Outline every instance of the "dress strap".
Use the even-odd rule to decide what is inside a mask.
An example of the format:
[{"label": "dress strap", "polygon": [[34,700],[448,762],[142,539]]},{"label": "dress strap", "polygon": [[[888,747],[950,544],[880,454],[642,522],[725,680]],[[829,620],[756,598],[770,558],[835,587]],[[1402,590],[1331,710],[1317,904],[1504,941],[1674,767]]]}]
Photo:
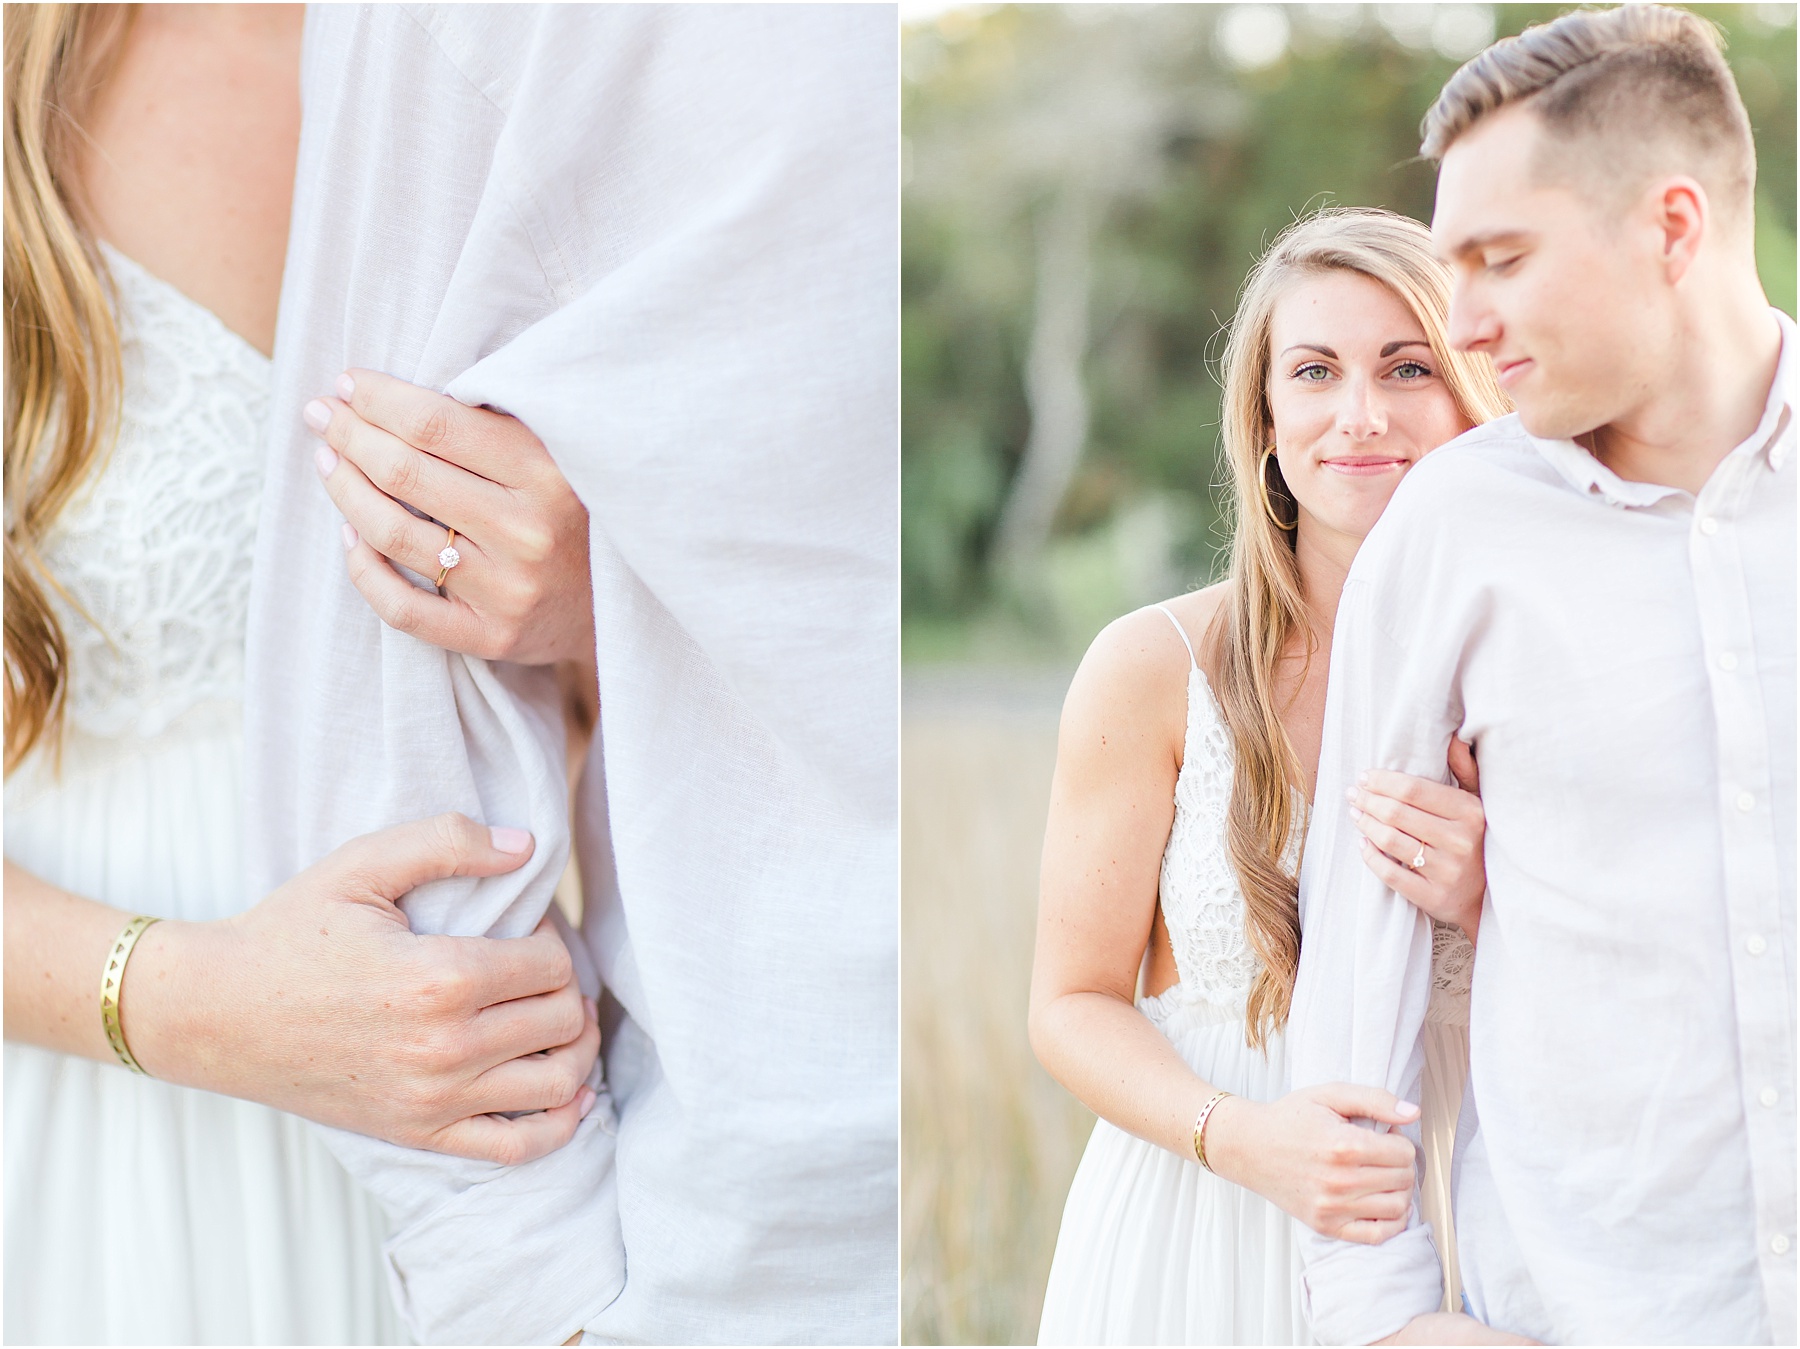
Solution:
[{"label": "dress strap", "polygon": [[1165,614],[1176,629],[1189,653],[1192,668],[1197,670],[1199,666],[1190,640],[1183,626],[1172,612],[1163,603],[1153,606]]}]

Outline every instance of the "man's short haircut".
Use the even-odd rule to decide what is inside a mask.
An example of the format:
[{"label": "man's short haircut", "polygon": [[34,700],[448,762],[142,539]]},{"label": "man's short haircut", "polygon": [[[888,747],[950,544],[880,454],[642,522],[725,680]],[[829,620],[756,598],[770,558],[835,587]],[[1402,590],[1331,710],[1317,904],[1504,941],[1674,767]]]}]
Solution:
[{"label": "man's short haircut", "polygon": [[1536,168],[1546,178],[1587,182],[1633,192],[1659,173],[1687,173],[1702,182],[1717,209],[1747,229],[1752,217],[1756,157],[1749,121],[1727,63],[1718,28],[1690,11],[1663,5],[1634,3],[1608,10],[1579,10],[1495,43],[1460,68],[1447,83],[1422,123],[1422,155],[1435,161],[1478,122],[1507,105],[1525,103],[1540,120],[1548,139]]}]

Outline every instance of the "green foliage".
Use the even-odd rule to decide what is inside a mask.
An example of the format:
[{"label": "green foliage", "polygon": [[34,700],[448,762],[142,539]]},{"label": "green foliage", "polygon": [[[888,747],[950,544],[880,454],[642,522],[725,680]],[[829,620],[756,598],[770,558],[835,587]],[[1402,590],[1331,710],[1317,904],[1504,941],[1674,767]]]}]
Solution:
[{"label": "green foliage", "polygon": [[[905,33],[903,109],[908,180],[903,200],[903,589],[908,655],[937,658],[994,649],[1080,650],[1104,616],[1156,597],[1130,587],[1158,569],[1129,563],[1132,508],[1150,497],[1176,503],[1168,569],[1176,588],[1211,578],[1223,547],[1215,359],[1243,275],[1263,246],[1293,218],[1318,204],[1379,205],[1429,220],[1434,172],[1416,157],[1419,120],[1463,54],[1434,34],[1430,16],[1445,8],[1490,13],[1495,36],[1552,18],[1570,6],[1281,6],[1290,30],[1284,54],[1245,70],[1226,60],[1232,5],[1025,7],[950,12]],[[990,578],[987,551],[1029,430],[1024,371],[1033,311],[1034,217],[1051,193],[1084,174],[1095,184],[1091,328],[1086,380],[1092,415],[1083,461],[1066,494],[1042,569],[1053,594],[1079,597],[1051,614],[1010,609]],[[1756,131],[1760,164],[1758,259],[1772,301],[1795,312],[1795,7],[1711,4],[1696,7],[1721,26]],[[1003,642],[973,629],[1010,630]]]}]

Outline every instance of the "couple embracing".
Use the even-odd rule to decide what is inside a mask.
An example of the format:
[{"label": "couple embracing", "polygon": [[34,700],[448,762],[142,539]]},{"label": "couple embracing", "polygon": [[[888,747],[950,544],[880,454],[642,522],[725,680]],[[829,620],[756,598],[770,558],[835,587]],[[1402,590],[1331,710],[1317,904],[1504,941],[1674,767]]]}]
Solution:
[{"label": "couple embracing", "polygon": [[1795,329],[1761,294],[1752,249],[1755,160],[1748,123],[1713,28],[1690,13],[1648,5],[1572,14],[1493,45],[1454,75],[1425,120],[1424,153],[1440,165],[1432,228],[1374,210],[1321,213],[1278,238],[1245,285],[1225,358],[1224,443],[1236,497],[1236,530],[1226,582],[1119,619],[1096,640],[1067,698],[1046,845],[1031,1015],[1032,1042],[1048,1069],[1102,1117],[1072,1185],[1044,1304],[1042,1343],[1794,1342]]}]

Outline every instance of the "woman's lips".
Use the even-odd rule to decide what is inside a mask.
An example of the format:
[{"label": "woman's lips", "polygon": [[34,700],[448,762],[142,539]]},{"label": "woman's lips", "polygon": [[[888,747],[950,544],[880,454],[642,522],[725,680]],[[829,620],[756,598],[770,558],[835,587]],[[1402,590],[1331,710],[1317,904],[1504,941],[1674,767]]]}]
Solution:
[{"label": "woman's lips", "polygon": [[1535,363],[1528,357],[1513,361],[1495,362],[1495,370],[1498,383],[1504,388],[1509,387],[1525,375]]},{"label": "woman's lips", "polygon": [[1334,458],[1321,461],[1322,466],[1342,474],[1353,476],[1374,476],[1405,468],[1411,463],[1408,459],[1389,456],[1356,456]]}]

